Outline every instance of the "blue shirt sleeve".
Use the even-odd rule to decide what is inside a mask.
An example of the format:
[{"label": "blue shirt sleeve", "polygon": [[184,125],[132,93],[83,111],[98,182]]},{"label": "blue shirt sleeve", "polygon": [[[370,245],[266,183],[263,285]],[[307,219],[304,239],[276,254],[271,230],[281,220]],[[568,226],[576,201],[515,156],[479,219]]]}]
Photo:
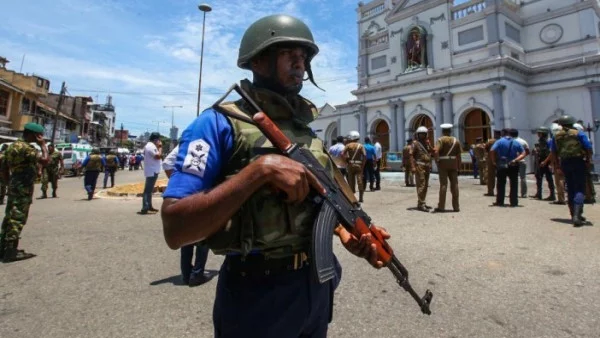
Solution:
[{"label": "blue shirt sleeve", "polygon": [[103,166],[106,166],[106,160],[103,156],[101,159],[101,161]]},{"label": "blue shirt sleeve", "polygon": [[83,160],[82,165],[82,166],[86,166],[89,161],[90,157],[88,156]]},{"label": "blue shirt sleeve", "polygon": [[549,145],[551,152],[555,153],[557,152],[556,145],[554,137],[552,137],[549,141]]},{"label": "blue shirt sleeve", "polygon": [[496,140],[492,146],[491,149],[491,151],[497,151],[497,149],[500,143],[501,139],[500,140]]},{"label": "blue shirt sleeve", "polygon": [[588,137],[583,131],[579,131],[578,135],[577,136],[579,141],[582,145],[584,149],[589,150],[593,149],[590,141]]},{"label": "blue shirt sleeve", "polygon": [[169,180],[167,188],[163,194],[163,198],[175,198],[179,199],[213,187],[218,179],[222,169],[232,155],[234,137],[232,128],[226,117],[212,109],[207,109],[186,128],[182,134],[179,151],[175,165],[175,170]]}]

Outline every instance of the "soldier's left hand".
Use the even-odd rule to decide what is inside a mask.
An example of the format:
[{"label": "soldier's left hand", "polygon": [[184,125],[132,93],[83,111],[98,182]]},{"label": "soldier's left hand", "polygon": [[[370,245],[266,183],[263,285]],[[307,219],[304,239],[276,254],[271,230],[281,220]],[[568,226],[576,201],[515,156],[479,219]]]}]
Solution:
[{"label": "soldier's left hand", "polygon": [[[383,267],[383,262],[377,259],[377,249],[376,244],[372,243],[372,234],[364,234],[359,238],[344,229],[342,229],[339,233],[340,240],[346,249],[355,255],[364,258],[374,267],[379,269],[379,268]],[[384,239],[389,239],[390,237],[389,233],[384,229],[373,225],[374,231],[378,231]]]}]

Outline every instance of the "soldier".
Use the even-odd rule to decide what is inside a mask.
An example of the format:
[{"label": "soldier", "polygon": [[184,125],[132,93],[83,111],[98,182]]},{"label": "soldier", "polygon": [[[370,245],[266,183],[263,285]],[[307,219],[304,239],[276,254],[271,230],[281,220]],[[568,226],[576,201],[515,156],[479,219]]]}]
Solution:
[{"label": "soldier", "polygon": [[[556,201],[551,202],[551,204],[562,205],[566,205],[565,196],[565,178],[563,173],[560,167],[559,160],[555,158],[551,151],[550,154],[539,166],[544,167],[550,165],[554,174],[554,180],[556,192]],[[551,131],[553,135],[557,135],[555,134],[563,128],[556,123],[553,123],[551,127]],[[549,142],[550,150],[553,148],[554,139],[550,137]]]},{"label": "soldier", "polygon": [[476,140],[477,143],[473,145],[473,151],[480,171],[479,174],[479,179],[480,185],[487,185],[487,175],[488,177],[487,168],[487,162],[485,144],[482,137],[477,137]]},{"label": "soldier", "polygon": [[550,149],[551,143],[548,137],[549,129],[543,126],[537,129],[538,143],[535,144],[533,152],[534,158],[534,166],[536,181],[536,188],[537,186],[536,194],[529,197],[531,197],[540,200],[542,199],[542,192],[543,178],[546,178],[550,192],[550,195],[543,200],[550,201],[556,201],[555,189],[552,172],[548,166],[542,165],[550,155]]},{"label": "soldier", "polygon": [[114,187],[115,172],[116,172],[120,163],[118,158],[115,154],[113,150],[112,152],[112,149],[106,157],[106,162],[105,173],[103,183],[103,188],[105,189],[107,188],[108,178],[110,175],[111,184],[111,188]]},{"label": "soldier", "polygon": [[462,151],[460,143],[455,137],[451,136],[452,124],[441,124],[442,136],[438,140],[434,152],[434,156],[439,172],[440,187],[438,207],[433,210],[436,212],[444,212],[448,180],[450,181],[450,188],[452,196],[452,204],[454,212],[460,212],[459,201],[458,173],[461,163],[461,155]]},{"label": "soldier", "polygon": [[85,158],[82,165],[85,169],[84,178],[84,186],[88,195],[88,200],[92,200],[96,186],[98,177],[101,171],[103,171],[106,165],[106,160],[102,157],[101,157],[99,149],[94,148],[89,156]]},{"label": "soldier", "polygon": [[[585,190],[585,195],[584,204],[591,204],[595,203],[595,196],[596,194],[592,178],[591,171],[591,166],[590,169],[586,171],[585,177],[586,181]],[[578,131],[585,131],[583,125],[579,123],[575,123],[574,126]],[[591,159],[590,162],[591,164]]]},{"label": "soldier", "polygon": [[358,131],[351,131],[348,136],[349,141],[346,145],[342,155],[345,159],[347,163],[348,179],[349,184],[353,192],[356,193],[356,184],[358,184],[359,196],[359,202],[362,203],[365,189],[363,181],[363,174],[366,161],[366,151],[363,145],[358,142],[360,135]]},{"label": "soldier", "polygon": [[[307,263],[314,223],[318,211],[312,201],[305,199],[311,188],[318,193],[327,193],[305,166],[289,158],[268,152],[272,147],[255,125],[221,115],[212,107],[200,114],[183,133],[176,169],[169,181],[161,211],[165,239],[172,249],[203,240],[216,254],[226,255],[219,275],[213,310],[214,337],[325,337],[333,308],[333,295],[339,280],[339,264],[333,279],[323,284],[316,281]],[[304,79],[313,79],[310,62],[318,51],[309,28],[298,19],[284,15],[273,15],[258,20],[244,33],[239,51],[238,66],[252,71],[254,81],[242,80],[242,87],[273,120],[291,140],[315,154],[331,175],[337,170],[319,140],[308,125],[319,113],[312,103],[299,95]],[[375,247],[369,247],[367,238],[359,239],[351,236],[342,226],[335,230],[344,246],[353,253],[367,257],[372,265],[381,266],[375,257]],[[220,104],[220,108],[235,114],[252,114],[240,101]],[[287,199],[281,199],[280,191],[287,195]],[[187,165],[193,162],[201,165]]]},{"label": "soldier", "polygon": [[494,192],[496,180],[496,170],[495,163],[490,157],[491,148],[495,144],[496,140],[500,138],[500,131],[494,131],[494,138],[488,139],[485,145],[486,158],[487,166],[487,192],[484,196],[495,196]]},{"label": "soldier", "polygon": [[578,227],[584,224],[583,210],[585,195],[585,173],[591,167],[592,149],[591,143],[585,133],[574,128],[575,120],[572,116],[565,115],[558,119],[558,123],[563,129],[558,131],[554,136],[551,150],[555,161],[560,159],[560,167],[565,176],[568,193],[568,204],[574,226]]},{"label": "soldier", "polygon": [[429,178],[432,166],[431,163],[433,150],[428,139],[428,132],[427,127],[422,126],[416,129],[416,139],[413,143],[411,151],[411,171],[415,173],[418,201],[417,210],[425,212],[429,212],[430,206],[426,205],[426,198],[428,187]]},{"label": "soldier", "polygon": [[[0,205],[4,205],[4,200],[6,193],[7,188],[7,184],[8,182],[4,180],[3,175],[0,174]],[[5,159],[5,151],[8,147],[8,145],[6,144],[2,144],[0,150],[0,168],[2,167]]]},{"label": "soldier", "polygon": [[409,138],[406,145],[403,149],[402,162],[404,168],[405,174],[405,186],[408,187],[413,187],[415,186],[414,179],[414,173],[411,168],[411,162],[410,157],[413,139]]},{"label": "soldier", "polygon": [[[9,182],[7,204],[0,234],[0,255],[5,263],[31,258],[36,255],[18,249],[19,238],[23,228],[27,221],[34,188],[34,182],[36,178],[38,164],[46,165],[49,161],[47,148],[43,137],[44,129],[41,125],[34,123],[28,123],[24,125],[23,139],[19,139],[9,146],[5,152],[5,157],[2,168],[3,180]],[[41,155],[30,143],[36,142],[41,147]]]},{"label": "soldier", "polygon": [[49,163],[45,166],[42,167],[41,189],[42,193],[41,199],[47,198],[47,191],[49,182],[51,183],[52,191],[52,197],[56,199],[57,195],[56,192],[58,183],[58,179],[64,171],[64,164],[62,154],[59,152],[55,151],[54,145],[50,143],[47,146],[49,158]]}]

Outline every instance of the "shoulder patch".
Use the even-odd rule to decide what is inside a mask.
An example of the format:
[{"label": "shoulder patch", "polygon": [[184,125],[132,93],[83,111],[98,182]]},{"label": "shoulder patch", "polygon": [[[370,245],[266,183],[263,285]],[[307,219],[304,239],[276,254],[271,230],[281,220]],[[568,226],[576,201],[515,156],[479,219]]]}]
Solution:
[{"label": "shoulder patch", "polygon": [[187,151],[182,167],[182,171],[191,174],[198,176],[202,178],[206,169],[207,159],[210,150],[210,146],[207,142],[202,139],[200,139],[190,142]]}]

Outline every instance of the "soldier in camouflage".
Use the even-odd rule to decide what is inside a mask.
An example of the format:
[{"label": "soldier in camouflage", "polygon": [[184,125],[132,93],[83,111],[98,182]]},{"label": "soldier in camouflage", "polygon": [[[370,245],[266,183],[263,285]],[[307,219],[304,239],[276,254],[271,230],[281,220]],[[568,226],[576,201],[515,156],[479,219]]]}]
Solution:
[{"label": "soldier in camouflage", "polygon": [[479,185],[487,185],[488,172],[488,168],[486,152],[486,146],[484,142],[482,137],[477,137],[476,139],[477,143],[471,147],[473,148],[474,155],[476,159],[478,165],[479,171]]},{"label": "soldier in camouflage", "polygon": [[426,204],[426,199],[430,174],[432,167],[432,157],[434,150],[428,139],[428,129],[423,126],[416,129],[416,139],[413,143],[411,150],[411,171],[415,173],[416,185],[417,193],[418,197],[417,210],[427,212],[432,208]]},{"label": "soldier in camouflage", "polygon": [[[4,205],[4,200],[6,195],[7,187],[8,182],[4,180],[3,175],[0,175],[0,205]],[[8,144],[2,144],[1,148],[0,149],[0,168],[2,167],[5,159],[5,151],[8,147]]]},{"label": "soldier in camouflage", "polygon": [[108,179],[110,176],[111,184],[110,188],[114,187],[115,177],[115,172],[116,172],[119,165],[119,160],[114,151],[112,149],[106,157],[106,162],[105,173],[103,183],[103,188],[106,189],[107,187]]},{"label": "soldier in camouflage", "polygon": [[99,149],[94,148],[89,156],[84,159],[82,165],[85,169],[84,178],[84,188],[86,189],[88,200],[92,200],[95,190],[99,174],[103,171],[106,165],[106,161],[105,158],[101,157]]},{"label": "soldier in camouflage", "polygon": [[[41,125],[34,123],[28,123],[24,126],[23,139],[19,139],[9,146],[5,152],[5,158],[1,170],[4,180],[9,182],[7,204],[0,234],[0,255],[5,263],[31,258],[36,255],[18,249],[20,235],[27,220],[34,188],[34,183],[37,173],[37,164],[45,165],[49,162],[48,153],[43,136],[44,129]],[[41,154],[29,143],[36,142],[41,148]]]},{"label": "soldier in camouflage", "polygon": [[535,144],[533,152],[534,158],[534,168],[536,180],[536,188],[537,186],[536,194],[529,197],[531,197],[540,200],[543,198],[542,193],[543,180],[545,176],[551,194],[543,200],[552,201],[556,201],[555,187],[552,173],[547,165],[542,165],[550,155],[550,151],[551,143],[548,137],[550,131],[549,128],[543,126],[537,129],[538,143]]},{"label": "soldier in camouflage", "polygon": [[51,183],[52,191],[52,197],[54,198],[58,197],[56,192],[58,184],[58,180],[60,176],[64,170],[64,164],[62,155],[60,152],[56,152],[53,144],[48,144],[47,147],[48,149],[49,161],[47,165],[42,167],[41,189],[42,193],[41,199],[47,198],[47,191],[49,182]]}]

